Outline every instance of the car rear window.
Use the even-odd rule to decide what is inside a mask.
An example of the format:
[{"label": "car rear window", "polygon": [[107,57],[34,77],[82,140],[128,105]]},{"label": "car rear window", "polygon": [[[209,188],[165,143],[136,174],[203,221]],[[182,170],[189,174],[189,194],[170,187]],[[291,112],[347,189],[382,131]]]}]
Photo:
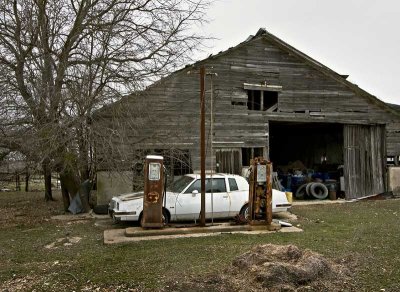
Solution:
[{"label": "car rear window", "polygon": [[212,179],[212,183],[211,184],[211,179],[207,179],[206,182],[206,193],[211,193],[211,192],[215,193],[219,193],[226,192],[225,178],[217,178],[216,179]]},{"label": "car rear window", "polygon": [[236,191],[238,190],[238,186],[235,178],[229,178],[229,183],[230,191]]}]

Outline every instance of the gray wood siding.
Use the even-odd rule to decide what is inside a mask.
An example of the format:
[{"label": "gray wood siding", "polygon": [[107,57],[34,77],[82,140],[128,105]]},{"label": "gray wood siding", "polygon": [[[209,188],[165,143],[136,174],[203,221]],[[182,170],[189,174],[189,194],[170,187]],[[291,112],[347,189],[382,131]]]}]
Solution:
[{"label": "gray wood siding", "polygon": [[381,193],[385,191],[385,168],[386,164],[385,157],[385,127],[381,126],[370,126],[346,125],[344,128],[344,168],[346,199],[352,199],[375,194]]},{"label": "gray wood siding", "polygon": [[[204,65],[209,70],[218,74],[213,80],[214,106],[214,127],[213,144],[214,148],[268,147],[268,121],[290,121],[368,125],[373,124],[384,124],[395,121],[396,117],[373,101],[353,90],[338,80],[315,68],[299,57],[283,48],[273,41],[260,37],[196,64],[196,66]],[[199,169],[199,77],[197,73],[187,74],[194,68],[185,68],[156,83],[135,98],[126,98],[121,103],[124,113],[111,119],[120,126],[124,119],[137,116],[137,124],[128,129],[124,142],[146,148],[160,148],[177,147],[191,150],[193,167]],[[277,111],[272,112],[248,110],[246,105],[247,99],[247,91],[243,89],[243,83],[281,85],[283,90],[279,93]],[[206,80],[206,126],[207,145],[210,145],[210,76]],[[392,145],[388,133],[388,150],[399,151],[398,146]],[[97,116],[110,120],[105,111]],[[243,105],[232,104],[232,102],[243,102]],[[135,107],[140,102],[140,110]]]},{"label": "gray wood siding", "polygon": [[396,123],[391,123],[387,125],[386,130],[387,151],[387,155],[390,156],[400,156],[400,122]]}]

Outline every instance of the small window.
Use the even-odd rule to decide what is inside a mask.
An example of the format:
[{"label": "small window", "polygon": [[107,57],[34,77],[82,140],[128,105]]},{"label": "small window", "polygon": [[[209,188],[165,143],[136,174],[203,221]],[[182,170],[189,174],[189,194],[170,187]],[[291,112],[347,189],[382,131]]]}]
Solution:
[{"label": "small window", "polygon": [[261,91],[257,90],[248,90],[248,101],[247,105],[249,110],[261,110]]},{"label": "small window", "polygon": [[236,181],[237,180],[233,178],[229,178],[229,183],[230,191],[236,191],[238,190],[238,186]]},{"label": "small window", "polygon": [[248,110],[256,110],[261,111],[259,110],[265,111],[269,110],[271,111],[275,111],[277,106],[278,100],[278,92],[276,91],[253,90],[248,90],[248,100],[247,104]]},{"label": "small window", "polygon": [[201,180],[199,179],[195,181],[185,192],[186,193],[191,193],[195,190],[198,190],[196,191],[201,192]]},{"label": "small window", "polygon": [[[206,193],[212,193],[210,192],[217,193],[221,193],[226,192],[226,188],[225,179],[221,178],[214,178],[211,180],[212,179],[206,179]],[[212,181],[212,184],[211,182]]]},{"label": "small window", "polygon": [[[211,193],[211,192],[215,193],[219,193],[226,192],[226,190],[225,179],[221,178],[214,178],[216,179],[212,179],[212,183],[211,184],[211,179],[206,179],[205,182],[205,192],[207,193]],[[200,194],[201,190],[201,181],[202,180],[198,179],[187,189],[185,193],[191,193],[195,190],[197,190]]]},{"label": "small window", "polygon": [[263,110],[265,111],[270,109],[274,109],[272,108],[277,105],[278,101],[278,92],[274,91],[264,91],[263,94]]}]

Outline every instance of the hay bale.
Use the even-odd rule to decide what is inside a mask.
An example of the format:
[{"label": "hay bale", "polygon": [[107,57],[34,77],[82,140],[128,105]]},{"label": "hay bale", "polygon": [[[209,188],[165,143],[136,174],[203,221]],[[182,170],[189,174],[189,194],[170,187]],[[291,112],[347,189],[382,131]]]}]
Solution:
[{"label": "hay bale", "polygon": [[235,258],[232,264],[235,268],[239,270],[248,277],[259,283],[265,289],[292,291],[302,286],[307,285],[315,281],[319,281],[323,278],[333,276],[333,264],[331,263],[320,254],[307,250],[304,251],[293,245],[287,245],[283,246],[270,244],[256,246],[249,251]]},{"label": "hay bale", "polygon": [[256,246],[249,251],[238,256],[232,261],[232,266],[217,275],[209,275],[205,278],[201,277],[195,277],[177,285],[172,286],[174,291],[218,291],[222,292],[229,291],[285,291],[289,292],[294,291],[354,291],[348,271],[343,265],[336,264],[317,253],[307,250],[302,250],[294,245],[280,245],[266,244]]}]

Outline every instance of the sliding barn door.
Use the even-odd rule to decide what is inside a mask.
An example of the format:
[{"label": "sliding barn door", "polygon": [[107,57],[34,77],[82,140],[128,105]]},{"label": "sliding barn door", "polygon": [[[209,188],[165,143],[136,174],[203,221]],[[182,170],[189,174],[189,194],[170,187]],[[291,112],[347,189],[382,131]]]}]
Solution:
[{"label": "sliding barn door", "polygon": [[240,149],[217,149],[216,152],[216,161],[219,165],[218,172],[223,173],[237,174],[241,174],[241,169],[242,165],[241,160],[241,154]]},{"label": "sliding barn door", "polygon": [[352,199],[385,192],[385,168],[386,146],[385,127],[380,125],[375,126],[345,125],[344,130],[344,167],[345,185],[346,199]]}]

